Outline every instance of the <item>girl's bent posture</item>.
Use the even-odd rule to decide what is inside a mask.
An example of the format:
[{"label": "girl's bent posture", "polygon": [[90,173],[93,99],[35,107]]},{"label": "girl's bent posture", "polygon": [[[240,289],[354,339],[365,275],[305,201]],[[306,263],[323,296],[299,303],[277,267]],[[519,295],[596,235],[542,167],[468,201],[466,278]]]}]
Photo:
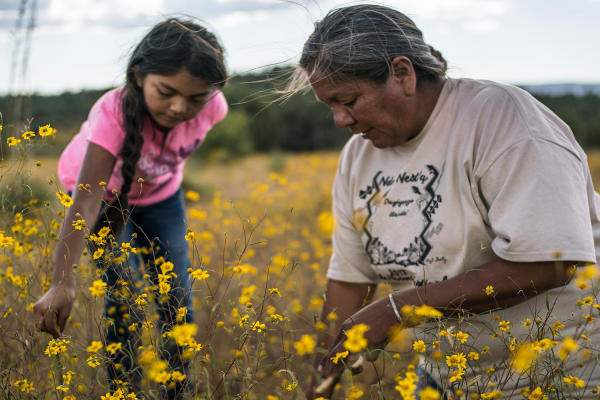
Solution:
[{"label": "girl's bent posture", "polygon": [[[84,219],[96,235],[90,235],[89,247],[107,289],[105,298],[104,339],[109,350],[119,348],[107,370],[112,383],[116,378],[129,384],[132,391],[138,391],[142,376],[136,364],[137,330],[153,323],[140,312],[141,307],[130,307],[124,299],[145,298],[139,291],[143,278],[158,288],[156,299],[159,304],[161,327],[194,320],[188,268],[190,264],[187,254],[185,215],[180,185],[185,161],[202,143],[209,129],[226,116],[227,104],[220,90],[228,79],[222,48],[214,35],[196,23],[170,18],[154,27],[135,49],[128,64],[124,87],[108,91],[91,109],[88,119],[60,157],[58,174],[63,185],[74,193],[73,206],[68,209],[66,221]],[[51,289],[33,306],[39,329],[59,338],[71,313],[76,286],[72,266],[78,262],[85,245],[84,234],[67,223],[61,233],[57,248]],[[186,367],[176,346],[165,346],[161,355],[182,378],[186,373]],[[102,254],[94,244],[101,241],[116,242],[119,246]],[[185,382],[184,378],[168,391],[171,399],[181,392]],[[141,253],[142,265],[135,253]],[[100,289],[104,284],[95,282]]]}]

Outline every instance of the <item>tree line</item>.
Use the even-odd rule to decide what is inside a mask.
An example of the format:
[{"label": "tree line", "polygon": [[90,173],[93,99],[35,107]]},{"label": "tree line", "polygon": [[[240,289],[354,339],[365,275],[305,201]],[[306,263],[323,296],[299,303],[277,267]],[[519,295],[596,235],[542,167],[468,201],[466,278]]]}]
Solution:
[{"label": "tree line", "polygon": [[[214,153],[226,158],[255,152],[286,151],[298,152],[341,148],[351,135],[350,130],[339,130],[334,125],[332,112],[329,107],[316,101],[314,94],[310,91],[298,93],[284,101],[277,101],[282,96],[276,92],[284,87],[286,70],[276,69],[268,72],[235,76],[230,79],[223,91],[230,106],[228,116],[212,130],[198,153],[199,157],[209,157]],[[110,89],[97,90],[85,90],[78,93],[66,92],[59,95],[47,96],[35,94],[28,98],[34,127],[50,124],[58,130],[54,146],[45,152],[60,153],[85,120],[94,102]],[[534,96],[549,108],[570,126],[581,146],[585,148],[600,147],[600,96],[588,94],[584,96],[567,95],[557,96],[538,95]],[[11,114],[6,111],[15,100],[3,95],[0,99],[0,111],[3,115],[3,125],[12,124],[5,119]]]}]

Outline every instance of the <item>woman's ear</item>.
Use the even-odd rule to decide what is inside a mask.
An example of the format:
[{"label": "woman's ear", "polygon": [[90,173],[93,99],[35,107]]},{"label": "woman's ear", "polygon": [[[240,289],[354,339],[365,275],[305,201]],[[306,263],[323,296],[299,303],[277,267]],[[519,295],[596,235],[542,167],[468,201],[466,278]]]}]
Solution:
[{"label": "woman's ear", "polygon": [[137,86],[141,88],[143,85],[144,78],[140,75],[139,71],[139,67],[138,65],[134,65],[133,68],[134,76]]},{"label": "woman's ear", "polygon": [[407,96],[411,96],[415,94],[417,86],[417,81],[416,74],[412,62],[405,56],[398,56],[393,59],[391,63],[392,69],[392,78],[395,83],[399,85]]}]

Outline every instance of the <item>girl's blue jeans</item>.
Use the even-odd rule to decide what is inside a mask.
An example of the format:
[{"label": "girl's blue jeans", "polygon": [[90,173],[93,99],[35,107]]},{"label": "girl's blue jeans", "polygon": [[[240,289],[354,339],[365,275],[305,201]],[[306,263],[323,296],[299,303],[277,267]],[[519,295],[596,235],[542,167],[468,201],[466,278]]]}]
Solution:
[{"label": "girl's blue jeans", "polygon": [[[147,328],[142,324],[150,322],[159,330],[159,340],[168,342],[160,348],[160,356],[169,363],[170,369],[177,370],[183,374],[187,374],[187,365],[181,358],[182,349],[174,345],[172,340],[162,337],[163,331],[168,331],[177,323],[194,322],[194,312],[190,276],[187,271],[190,266],[186,236],[185,213],[182,190],[180,188],[173,196],[159,203],[149,206],[133,208],[124,233],[118,239],[118,243],[129,242],[134,233],[138,234],[131,246],[138,249],[138,255],[130,254],[127,262],[106,269],[103,280],[107,283],[107,288],[125,288],[129,301],[112,291],[108,291],[105,300],[105,325],[106,345],[113,343],[121,343],[123,348],[112,356],[115,363],[121,366],[117,369],[109,365],[108,370],[111,382],[117,379],[131,383],[133,390],[137,389],[141,383],[142,374],[137,362],[137,348],[141,346],[140,331]],[[151,285],[157,287],[161,264],[154,261],[164,256],[164,261],[174,263],[173,271],[178,277],[171,277],[169,281],[171,288],[168,296],[163,296],[157,291],[143,291]],[[147,313],[142,313],[137,306],[133,305],[131,299],[145,293],[153,294],[158,307],[158,322]],[[168,397],[173,399],[182,386],[178,384],[169,390]],[[182,320],[176,321],[180,308],[188,309]]]}]

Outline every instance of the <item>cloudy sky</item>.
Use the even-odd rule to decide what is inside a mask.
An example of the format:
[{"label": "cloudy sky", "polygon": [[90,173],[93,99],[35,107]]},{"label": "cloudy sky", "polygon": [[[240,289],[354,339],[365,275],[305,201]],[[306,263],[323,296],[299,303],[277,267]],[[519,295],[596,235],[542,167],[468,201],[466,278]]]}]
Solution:
[{"label": "cloudy sky", "polygon": [[[357,3],[337,0],[37,0],[36,28],[33,33],[28,75],[24,86],[26,90],[47,93],[120,85],[129,51],[152,25],[168,15],[180,13],[202,18],[217,34],[227,50],[228,65],[232,71],[243,72],[273,64],[283,64],[295,61],[315,22],[320,19],[333,7]],[[409,15],[424,32],[425,40],[443,53],[450,66],[449,76],[489,79],[516,84],[562,83],[600,83],[600,0],[382,0],[378,3],[395,7]],[[6,93],[9,88],[10,66],[14,43],[14,31],[20,0],[0,0],[0,89],[0,93]]]}]

